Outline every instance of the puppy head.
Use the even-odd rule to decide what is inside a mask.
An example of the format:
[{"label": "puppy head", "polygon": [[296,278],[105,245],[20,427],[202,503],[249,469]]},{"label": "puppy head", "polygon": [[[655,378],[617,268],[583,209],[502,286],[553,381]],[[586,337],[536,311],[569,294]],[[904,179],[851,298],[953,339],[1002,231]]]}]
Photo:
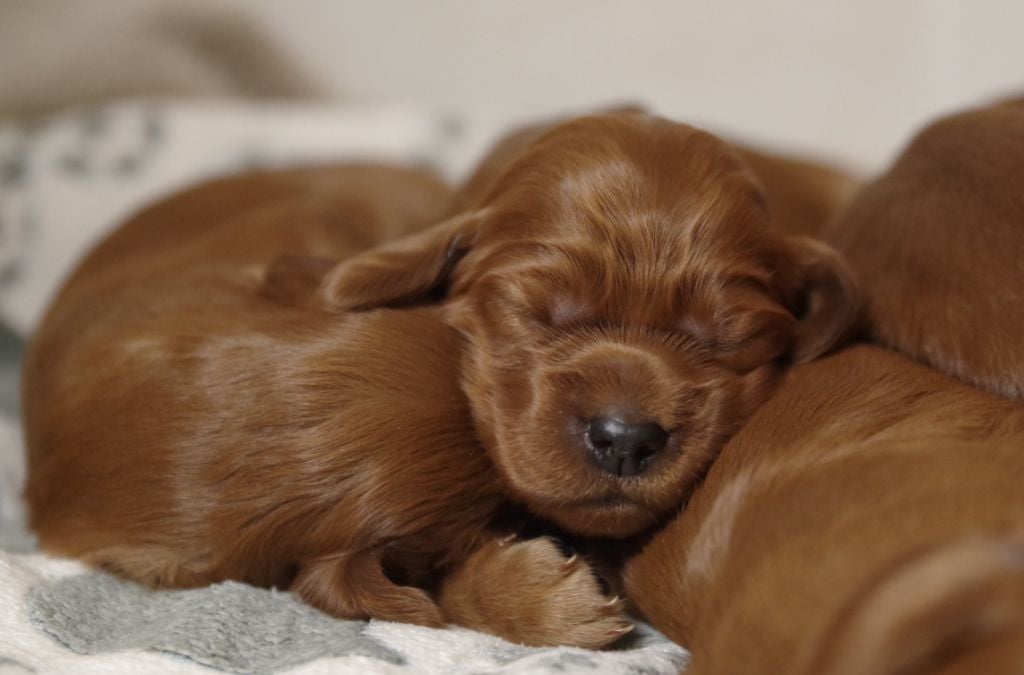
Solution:
[{"label": "puppy head", "polygon": [[722,141],[689,127],[634,112],[571,120],[540,137],[507,168],[478,210],[456,217],[423,234],[361,255],[332,269],[318,289],[319,304],[344,310],[406,305],[427,298],[444,298],[449,318],[467,339],[462,376],[481,437],[512,491],[535,511],[571,530],[587,535],[624,536],[641,531],[682,503],[722,444],[765,398],[784,362],[810,360],[834,346],[849,332],[857,313],[854,285],[846,269],[828,247],[776,233],[754,178]]}]

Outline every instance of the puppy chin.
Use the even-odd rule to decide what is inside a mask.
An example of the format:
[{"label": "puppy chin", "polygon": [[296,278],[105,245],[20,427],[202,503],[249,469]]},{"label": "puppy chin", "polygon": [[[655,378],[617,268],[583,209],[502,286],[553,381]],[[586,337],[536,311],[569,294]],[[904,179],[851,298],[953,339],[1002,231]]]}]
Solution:
[{"label": "puppy chin", "polygon": [[659,516],[648,509],[620,496],[604,498],[571,504],[547,505],[532,508],[537,514],[547,518],[566,530],[584,536],[622,538],[638,534],[655,524]]}]

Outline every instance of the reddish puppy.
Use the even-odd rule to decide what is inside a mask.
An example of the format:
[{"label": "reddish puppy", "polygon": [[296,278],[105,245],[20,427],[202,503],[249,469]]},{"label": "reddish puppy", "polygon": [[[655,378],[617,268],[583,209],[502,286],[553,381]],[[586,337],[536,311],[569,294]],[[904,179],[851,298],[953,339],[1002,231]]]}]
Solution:
[{"label": "reddish puppy", "polygon": [[824,237],[844,253],[865,286],[868,325],[874,339],[984,389],[1019,400],[1024,397],[1024,232],[1024,100],[965,112],[940,120],[919,133],[885,176],[861,192],[843,217],[828,228]]},{"label": "reddish puppy", "polygon": [[[1019,484],[1024,473],[1024,409],[877,347],[860,346],[791,372],[775,395],[727,446],[685,510],[629,566],[626,583],[631,598],[655,624],[694,652],[694,671],[703,675],[762,672],[816,675],[1024,674],[1024,498]],[[1018,399],[1024,391],[1024,314],[1013,300],[1024,249],[1024,108],[1006,105],[961,114],[934,124],[917,137],[888,173],[866,188],[829,234],[863,275],[872,334],[877,338],[966,381]]]},{"label": "reddish puppy", "polygon": [[547,538],[510,544],[493,522],[512,501],[576,534],[622,538],[644,532],[679,507],[723,442],[765,398],[786,362],[811,360],[847,336],[857,312],[853,282],[826,246],[778,233],[752,175],[724,143],[692,128],[641,114],[618,114],[572,121],[543,135],[507,167],[481,204],[428,230],[358,253],[367,247],[423,226],[441,209],[437,184],[397,170],[313,170],[217,181],[157,205],[126,224],[85,261],[58,298],[31,347],[25,382],[33,523],[46,549],[75,556],[149,584],[181,587],[228,579],[291,587],[311,603],[336,615],[377,617],[431,624],[453,621],[533,644],[603,645],[622,634],[621,607],[606,600],[584,562],[565,558]]},{"label": "reddish puppy", "polygon": [[688,675],[731,675],[741,673],[786,673],[790,675],[943,675],[1024,674],[1024,502],[1019,481],[1024,473],[1024,411],[1016,404],[972,388],[876,346],[858,346],[789,372],[779,390],[727,445],[686,508],[626,569],[626,587],[629,598],[656,627],[693,652]]},{"label": "reddish puppy", "polygon": [[831,348],[849,332],[857,313],[854,284],[833,251],[802,237],[785,237],[775,228],[753,176],[724,142],[696,129],[639,113],[620,113],[572,121],[555,127],[518,154],[478,206],[422,234],[346,261],[327,274],[311,303],[336,312],[410,304],[434,292],[446,294],[445,314],[466,340],[462,374],[477,430],[510,491],[534,511],[575,533],[622,537],[642,530],[678,506],[724,441],[763,400],[785,360],[808,361]]},{"label": "reddish puppy", "polygon": [[279,301],[301,291],[308,277],[263,278],[269,261],[283,254],[340,257],[435,222],[451,197],[448,188],[427,174],[401,169],[357,166],[256,174],[210,182],[153,206],[126,223],[87,258],[66,285],[36,333],[25,366],[24,405],[29,457],[28,502],[42,546],[153,586],[185,587],[232,579],[296,589],[309,602],[339,616],[371,616],[439,625],[443,616],[424,592],[389,581],[382,568],[393,564],[409,582],[423,584],[430,571],[459,559],[480,538],[482,527],[467,528],[460,510],[488,515],[500,500],[490,463],[478,447],[464,398],[454,377],[458,338],[427,311],[338,316],[298,309]]}]

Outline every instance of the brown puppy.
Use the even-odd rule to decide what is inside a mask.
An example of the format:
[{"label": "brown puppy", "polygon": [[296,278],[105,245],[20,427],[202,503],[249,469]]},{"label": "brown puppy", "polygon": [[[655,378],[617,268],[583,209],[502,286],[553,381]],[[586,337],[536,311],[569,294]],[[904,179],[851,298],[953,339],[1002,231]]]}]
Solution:
[{"label": "brown puppy", "polygon": [[[369,615],[440,623],[433,604],[386,581],[379,566],[390,541],[402,538],[406,556],[417,552],[418,539],[450,538],[456,557],[480,532],[463,533],[463,524],[437,518],[453,501],[485,512],[498,498],[464,412],[465,404],[450,376],[455,339],[440,323],[408,313],[338,317],[297,310],[260,296],[266,262],[283,253],[339,257],[431,223],[448,203],[449,189],[419,172],[379,167],[353,167],[268,173],[214,181],[177,195],[140,213],[100,245],[73,275],[35,334],[25,365],[24,404],[29,461],[27,496],[43,549],[74,556],[153,586],[192,586],[230,578],[287,587],[298,572],[301,593],[314,604],[340,615]],[[427,545],[409,573],[415,577],[450,553]],[[421,453],[386,455],[387,448],[416,443]],[[335,576],[323,575],[318,588],[316,570],[334,564]],[[346,586],[344,573],[361,577]]]},{"label": "brown puppy", "polygon": [[1018,101],[953,115],[928,126],[911,143],[887,173],[861,192],[841,219],[828,228],[824,237],[844,253],[865,286],[868,323],[873,338],[972,384],[1014,399],[1024,398],[1024,166],[1024,103]]},{"label": "brown puppy", "polygon": [[848,204],[860,186],[859,180],[834,166],[817,161],[766,151],[743,145],[735,145],[741,157],[751,168],[760,182],[767,196],[768,205],[778,223],[787,233],[810,236],[819,236],[824,227],[836,219]]},{"label": "brown puppy", "polygon": [[[160,204],[133,219],[85,261],[51,309],[31,349],[25,383],[33,524],[47,550],[74,555],[150,584],[182,586],[229,579],[292,587],[310,602],[338,616],[370,616],[436,625],[448,619],[533,644],[603,645],[621,634],[621,608],[607,603],[584,563],[565,559],[548,539],[509,544],[490,527],[510,495],[574,533],[623,537],[641,532],[677,508],[722,442],[766,396],[785,359],[808,360],[845,337],[856,314],[854,285],[828,248],[773,232],[756,185],[725,145],[691,128],[637,114],[575,121],[552,131],[509,167],[486,205],[411,237],[353,256],[361,249],[430,221],[439,200],[419,211],[405,205],[423,182],[402,173],[359,179],[349,170],[314,170],[215,182]],[[411,309],[442,297],[443,305]]]},{"label": "brown puppy", "polygon": [[[632,598],[660,628],[693,649],[698,673],[1021,673],[1024,662],[1024,504],[1019,485],[1024,459],[1024,414],[1018,406],[977,391],[878,348],[859,347],[792,373],[777,394],[727,447],[687,509],[630,565],[627,584]],[[868,187],[830,234],[864,275],[874,335],[962,378],[1005,394],[1018,395],[1024,383],[1015,328],[1022,325],[1012,305],[1000,306],[1019,262],[1013,256],[1024,243],[1011,216],[1022,207],[1013,162],[1024,159],[1019,111],[1009,106],[964,114],[935,124],[918,137],[889,173]]]},{"label": "brown puppy", "polygon": [[[26,366],[24,395],[30,469],[27,495],[42,546],[156,587],[188,587],[229,579],[291,588],[312,604],[337,616],[378,618],[437,625],[453,620],[527,643],[602,646],[623,634],[621,606],[609,604],[585,565],[569,564],[550,540],[508,544],[486,530],[504,499],[491,463],[480,448],[457,377],[459,338],[432,309],[340,316],[295,308],[287,303],[320,280],[311,254],[337,259],[435,222],[450,200],[450,190],[424,172],[385,167],[357,166],[254,174],[210,182],[151,207],[120,228],[81,264],[35,335]],[[525,598],[489,587],[475,568],[502,572],[511,587],[532,586]],[[475,564],[464,564],[436,598],[436,572],[449,569],[473,552]],[[510,622],[486,622],[487,603],[498,605]],[[266,264],[284,253],[283,262],[303,260],[302,267]]]},{"label": "brown puppy", "polygon": [[1024,673],[1024,411],[1014,403],[981,392],[876,346],[859,346],[790,372],[777,392],[727,445],[683,513],[629,564],[626,575],[628,596],[656,626],[693,651],[692,674],[882,675]]},{"label": "brown puppy", "polygon": [[478,206],[420,235],[346,261],[327,274],[311,303],[338,312],[409,304],[444,289],[445,313],[467,342],[461,372],[478,433],[511,493],[536,513],[570,531],[593,536],[623,537],[648,529],[681,503],[724,441],[765,398],[784,360],[808,361],[829,349],[849,333],[857,312],[855,286],[832,250],[805,238],[784,236],[774,229],[755,179],[727,145],[707,133],[644,114],[628,112],[574,120],[541,135],[512,161]]}]

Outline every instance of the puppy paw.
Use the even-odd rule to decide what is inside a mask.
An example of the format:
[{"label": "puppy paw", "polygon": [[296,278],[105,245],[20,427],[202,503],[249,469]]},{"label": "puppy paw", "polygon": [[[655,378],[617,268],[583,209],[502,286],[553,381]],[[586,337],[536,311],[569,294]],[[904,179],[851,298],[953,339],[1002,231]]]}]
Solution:
[{"label": "puppy paw", "polygon": [[577,555],[566,557],[551,539],[543,538],[521,541],[507,538],[489,541],[478,550],[458,569],[445,579],[440,596],[440,607],[450,622],[499,636],[511,641],[533,646],[565,645],[596,649],[611,644],[633,629],[633,625],[626,617],[621,599],[604,597],[599,583],[588,563]]}]

